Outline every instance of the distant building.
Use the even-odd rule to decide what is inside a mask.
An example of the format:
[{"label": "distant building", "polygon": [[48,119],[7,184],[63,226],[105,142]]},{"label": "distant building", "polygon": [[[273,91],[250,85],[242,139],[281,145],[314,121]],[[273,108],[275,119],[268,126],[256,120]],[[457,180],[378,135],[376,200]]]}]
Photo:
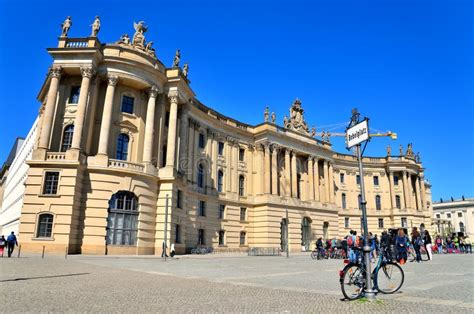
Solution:
[{"label": "distant building", "polygon": [[433,230],[439,234],[446,235],[456,232],[461,232],[467,235],[472,239],[474,238],[474,198],[466,198],[454,200],[435,202],[433,204]]},{"label": "distant building", "polygon": [[25,183],[29,167],[26,162],[31,158],[37,133],[37,121],[36,119],[25,140],[22,137],[17,139],[7,159],[2,168],[0,180],[0,234],[6,235],[14,231],[17,235],[19,231],[19,223],[25,190]]}]

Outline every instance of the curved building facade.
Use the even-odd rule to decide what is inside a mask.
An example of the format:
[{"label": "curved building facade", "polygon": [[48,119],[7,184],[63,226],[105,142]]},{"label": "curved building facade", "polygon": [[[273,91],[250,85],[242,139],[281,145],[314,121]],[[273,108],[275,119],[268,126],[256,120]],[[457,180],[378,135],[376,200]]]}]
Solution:
[{"label": "curved building facade", "polygon": [[145,39],[146,25],[138,23],[133,38],[124,35],[117,43],[101,44],[97,37],[71,38],[63,33],[57,48],[47,49],[54,61],[38,96],[41,106],[36,147],[31,158],[21,216],[20,237],[23,251],[40,251],[44,245],[48,251],[94,254],[160,254],[164,237],[175,246],[177,253],[183,253],[197,246],[211,246],[218,250],[245,250],[249,247],[289,247],[293,252],[312,247],[317,237],[343,236],[351,229],[360,230],[359,190],[358,179],[366,183],[369,230],[378,234],[385,228],[425,224],[430,227],[432,216],[430,186],[424,179],[422,165],[410,150],[397,156],[371,157],[364,158],[365,176],[359,179],[356,157],[334,152],[327,135],[318,140],[307,126],[301,102],[297,100],[291,105],[289,117],[280,126],[267,110],[262,124],[249,125],[225,116],[199,102],[189,85],[187,65],[179,67],[179,51],[171,68],[165,67]]}]

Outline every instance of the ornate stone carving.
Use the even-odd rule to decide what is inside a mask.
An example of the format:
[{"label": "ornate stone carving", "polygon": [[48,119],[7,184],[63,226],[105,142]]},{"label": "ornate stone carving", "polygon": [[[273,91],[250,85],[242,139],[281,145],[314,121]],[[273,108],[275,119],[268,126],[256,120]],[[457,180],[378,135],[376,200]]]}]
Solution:
[{"label": "ornate stone carving", "polygon": [[268,105],[265,109],[264,114],[264,122],[268,122],[269,118],[269,108]]},{"label": "ornate stone carving", "polygon": [[70,16],[67,16],[67,17],[63,23],[61,24],[62,30],[62,31],[61,37],[66,37],[68,36],[68,32],[70,28],[72,25],[72,21]]},{"label": "ornate stone carving", "polygon": [[301,133],[306,135],[310,135],[310,133],[307,125],[305,121],[304,120],[304,111],[301,106],[301,101],[297,98],[293,103],[290,109],[290,116],[289,120],[285,115],[284,123],[284,127],[288,129],[294,130]]},{"label": "ornate stone carving", "polygon": [[159,90],[157,86],[153,85],[149,90],[149,96],[155,98],[158,96],[159,92]]},{"label": "ornate stone carving", "polygon": [[180,51],[178,48],[175,53],[175,54],[172,67],[175,68],[179,67],[180,60],[181,54],[180,56]]},{"label": "ornate stone carving", "polygon": [[275,143],[271,144],[272,153],[273,152],[277,152],[278,154],[280,147],[280,145],[279,145]]},{"label": "ornate stone carving", "polygon": [[53,66],[50,70],[50,75],[53,79],[54,78],[60,79],[62,72],[62,67],[60,66]]},{"label": "ornate stone carving", "polygon": [[188,77],[189,67],[188,63],[186,62],[183,67],[183,75],[186,79]]},{"label": "ornate stone carving", "polygon": [[250,151],[254,151],[255,149],[255,145],[253,144],[247,144],[248,150]]},{"label": "ornate stone carving", "polygon": [[272,112],[271,117],[271,122],[274,123],[276,122],[276,116],[275,112]]},{"label": "ornate stone carving", "polygon": [[168,96],[170,103],[178,103],[179,101],[179,96],[177,95],[170,95]]},{"label": "ornate stone carving", "polygon": [[101,25],[99,16],[95,16],[95,20],[94,20],[93,24],[89,25],[93,28],[92,29],[91,37],[97,37],[98,34],[100,30]]},{"label": "ornate stone carving", "polygon": [[120,38],[118,42],[117,40],[117,44],[131,45],[130,44],[130,38],[128,34],[123,34]]},{"label": "ornate stone carving", "polygon": [[146,52],[152,56],[154,57],[156,56],[155,51],[155,50],[153,47],[152,49],[153,41],[151,41],[147,43],[145,47],[145,52]]},{"label": "ornate stone carving", "polygon": [[408,157],[412,157],[413,159],[414,155],[412,147],[412,143],[409,143],[407,147],[406,156]]},{"label": "ornate stone carving", "polygon": [[95,69],[91,66],[81,66],[80,69],[82,77],[92,78],[95,74]]},{"label": "ornate stone carving", "polygon": [[132,42],[133,47],[138,48],[142,50],[145,50],[145,38],[144,34],[147,30],[148,29],[144,21],[140,21],[137,23],[134,22],[134,27],[135,31]]},{"label": "ornate stone carving", "polygon": [[108,85],[113,86],[115,87],[117,84],[119,79],[118,76],[114,75],[109,75],[107,78]]}]

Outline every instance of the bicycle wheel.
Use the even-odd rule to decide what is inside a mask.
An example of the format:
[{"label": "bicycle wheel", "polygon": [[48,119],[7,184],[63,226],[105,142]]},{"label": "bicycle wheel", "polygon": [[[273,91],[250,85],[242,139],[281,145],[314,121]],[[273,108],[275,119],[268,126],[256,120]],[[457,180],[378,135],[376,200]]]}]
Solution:
[{"label": "bicycle wheel", "polygon": [[365,285],[365,272],[363,268],[359,265],[355,264],[348,264],[343,270],[343,275],[340,280],[342,293],[346,299],[350,300],[354,300],[359,298],[362,296]]},{"label": "bicycle wheel", "polygon": [[318,255],[316,251],[312,251],[311,254],[311,258],[314,259],[312,260],[317,259],[318,256],[316,255]]},{"label": "bicycle wheel", "polygon": [[386,294],[390,294],[394,293],[400,289],[403,284],[404,280],[404,273],[402,269],[398,264],[391,262],[383,263],[376,274],[377,282],[377,289],[382,293]]}]

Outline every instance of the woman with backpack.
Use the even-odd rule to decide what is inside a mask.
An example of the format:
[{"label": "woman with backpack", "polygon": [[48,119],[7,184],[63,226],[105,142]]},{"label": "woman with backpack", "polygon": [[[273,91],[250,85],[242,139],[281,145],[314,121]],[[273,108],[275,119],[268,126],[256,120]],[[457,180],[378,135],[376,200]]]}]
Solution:
[{"label": "woman with backpack", "polygon": [[411,235],[412,240],[412,244],[414,249],[416,253],[416,260],[418,263],[422,261],[421,256],[420,247],[423,243],[421,236],[416,227],[413,227]]},{"label": "woman with backpack", "polygon": [[407,238],[402,228],[398,229],[398,233],[395,241],[398,253],[397,259],[402,265],[406,262],[407,258]]}]

